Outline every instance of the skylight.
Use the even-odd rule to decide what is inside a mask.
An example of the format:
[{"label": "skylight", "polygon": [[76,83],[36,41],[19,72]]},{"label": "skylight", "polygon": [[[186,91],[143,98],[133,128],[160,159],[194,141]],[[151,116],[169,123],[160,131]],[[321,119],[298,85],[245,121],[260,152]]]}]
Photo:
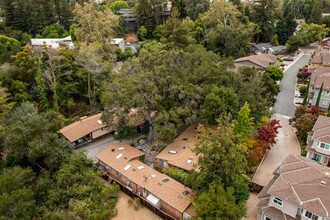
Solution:
[{"label": "skylight", "polygon": [[124,170],[128,170],[131,166],[132,165],[128,165],[124,167]]},{"label": "skylight", "polygon": [[142,166],[137,167],[138,170],[139,168],[139,170],[144,168],[143,164]]},{"label": "skylight", "polygon": [[98,124],[102,125],[102,121],[100,120],[96,121],[98,122]]},{"label": "skylight", "polygon": [[123,150],[125,148],[123,147],[119,147],[118,150]]},{"label": "skylight", "polygon": [[176,154],[177,152],[178,151],[170,150],[168,153],[172,154]]},{"label": "skylight", "polygon": [[120,154],[116,156],[116,159],[118,159],[122,157],[123,155],[124,154]]}]

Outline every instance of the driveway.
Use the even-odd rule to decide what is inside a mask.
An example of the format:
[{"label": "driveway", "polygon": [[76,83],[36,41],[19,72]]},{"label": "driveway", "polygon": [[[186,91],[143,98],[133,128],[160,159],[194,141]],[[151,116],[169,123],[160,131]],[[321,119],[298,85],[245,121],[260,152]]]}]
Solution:
[{"label": "driveway", "polygon": [[84,151],[88,158],[94,161],[94,162],[98,162],[96,160],[96,155],[101,151],[111,144],[113,143],[117,143],[119,141],[114,140],[112,136],[111,135],[108,135],[104,136],[79,148],[77,149],[83,151]]},{"label": "driveway", "polygon": [[279,164],[284,158],[290,154],[300,155],[300,146],[292,127],[288,122],[288,117],[287,117],[281,115],[275,114],[271,117],[274,119],[280,120],[280,125],[283,127],[279,129],[279,131],[277,139],[277,143],[273,146],[271,150],[269,150],[266,156],[260,165],[252,180],[252,182],[256,183],[264,187],[273,177],[272,173]]},{"label": "driveway", "polygon": [[[268,152],[264,159],[260,164],[252,180],[252,182],[256,183],[264,187],[273,177],[272,173],[282,160],[289,154],[296,154],[300,155],[300,146],[291,125],[289,125],[288,119],[290,116],[294,116],[295,109],[294,100],[296,84],[296,77],[298,70],[308,63],[310,56],[310,50],[303,50],[304,54],[299,58],[294,60],[286,69],[284,73],[284,76],[280,84],[281,92],[277,95],[277,100],[274,106],[272,119],[280,120],[280,125],[282,126],[278,131],[277,143]],[[255,193],[251,193],[246,205],[247,211],[247,220],[253,220],[257,218],[257,209],[256,205],[258,201]]]}]

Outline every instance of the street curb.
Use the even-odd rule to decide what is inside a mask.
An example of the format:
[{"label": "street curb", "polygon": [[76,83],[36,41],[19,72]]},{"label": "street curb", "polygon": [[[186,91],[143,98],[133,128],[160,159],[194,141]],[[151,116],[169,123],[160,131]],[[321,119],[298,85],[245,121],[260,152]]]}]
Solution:
[{"label": "street curb", "polygon": [[[260,168],[262,164],[268,153],[269,149],[267,149],[266,152],[263,157],[261,161],[258,166],[258,167],[253,176],[251,182],[255,183],[254,181],[256,173],[258,173],[258,171]],[[256,183],[257,184],[259,185],[260,184]]]},{"label": "street curb", "polygon": [[299,147],[299,153],[301,156],[301,146],[296,134],[296,132],[294,130],[293,126],[291,125],[290,124],[291,128],[291,129],[294,135],[296,141]]},{"label": "street curb", "polygon": [[301,50],[299,49],[300,52],[299,55],[298,55],[296,60],[294,61],[288,66],[287,67],[284,71],[284,73],[295,63],[304,55],[306,54]]}]

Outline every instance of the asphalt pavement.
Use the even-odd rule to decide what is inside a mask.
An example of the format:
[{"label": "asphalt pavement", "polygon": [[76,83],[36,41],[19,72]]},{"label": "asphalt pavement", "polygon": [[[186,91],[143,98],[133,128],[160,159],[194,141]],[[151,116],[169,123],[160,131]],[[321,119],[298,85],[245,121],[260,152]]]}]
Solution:
[{"label": "asphalt pavement", "polygon": [[296,76],[298,72],[298,70],[306,65],[311,57],[309,53],[305,53],[303,56],[296,61],[284,72],[284,76],[282,80],[281,79],[280,88],[281,90],[277,97],[277,100],[272,110],[273,113],[275,113],[286,116],[291,117],[293,117],[295,112],[296,107],[294,104],[295,87],[296,81]]},{"label": "asphalt pavement", "polygon": [[111,144],[119,142],[115,140],[114,140],[112,136],[110,135],[106,135],[104,136],[99,138],[85,145],[78,148],[77,150],[79,150],[84,151],[87,157],[95,162],[97,162],[96,155],[104,149],[108,147]]}]

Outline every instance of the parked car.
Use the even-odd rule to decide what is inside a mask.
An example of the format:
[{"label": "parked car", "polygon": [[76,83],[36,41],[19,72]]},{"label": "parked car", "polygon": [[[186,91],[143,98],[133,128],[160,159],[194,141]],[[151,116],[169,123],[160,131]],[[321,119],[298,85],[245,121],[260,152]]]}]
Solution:
[{"label": "parked car", "polygon": [[283,59],[285,61],[292,61],[295,59],[291,56],[284,56]]}]

